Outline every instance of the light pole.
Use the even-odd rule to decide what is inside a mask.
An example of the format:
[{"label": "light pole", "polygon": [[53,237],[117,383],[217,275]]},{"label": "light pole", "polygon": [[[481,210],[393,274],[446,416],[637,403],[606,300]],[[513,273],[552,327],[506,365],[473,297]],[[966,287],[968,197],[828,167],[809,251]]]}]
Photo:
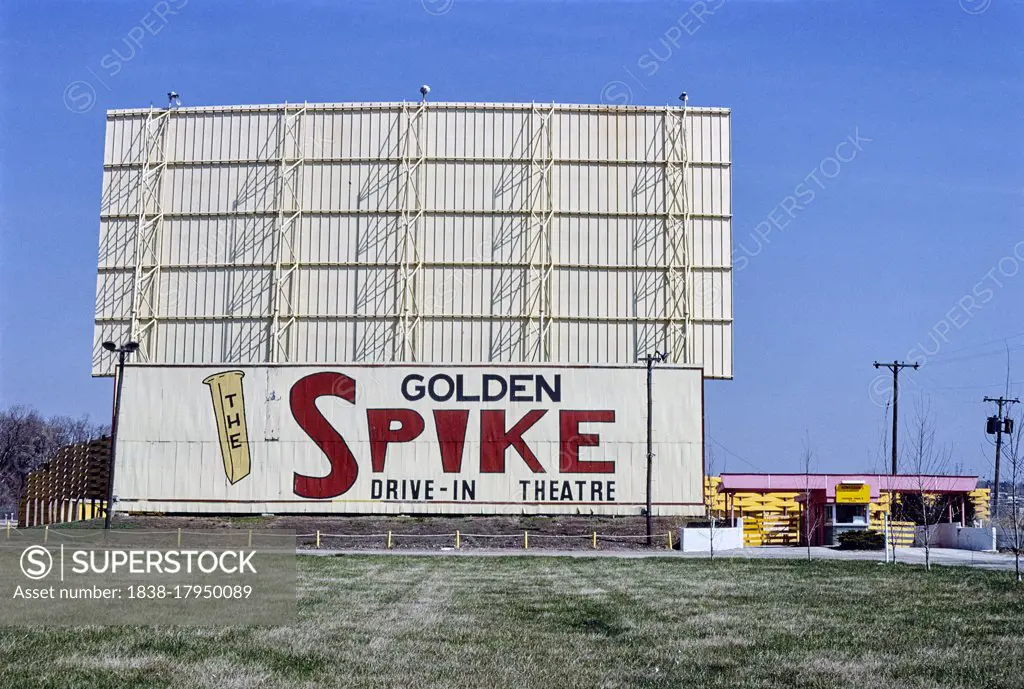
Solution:
[{"label": "light pole", "polygon": [[646,380],[647,386],[647,434],[646,441],[647,447],[646,460],[647,464],[646,469],[646,542],[647,546],[652,546],[652,476],[653,456],[652,433],[653,429],[652,422],[653,401],[652,390],[652,379],[653,365],[657,362],[663,362],[667,360],[668,352],[660,353],[656,351],[651,355],[640,357],[639,361],[646,362],[647,374]]},{"label": "light pole", "polygon": [[119,346],[112,342],[108,341],[102,344],[103,348],[118,355],[117,376],[115,389],[114,406],[111,428],[111,442],[108,475],[104,529],[110,530],[113,502],[113,493],[117,436],[125,363],[128,356],[138,350],[139,343],[131,341]]}]

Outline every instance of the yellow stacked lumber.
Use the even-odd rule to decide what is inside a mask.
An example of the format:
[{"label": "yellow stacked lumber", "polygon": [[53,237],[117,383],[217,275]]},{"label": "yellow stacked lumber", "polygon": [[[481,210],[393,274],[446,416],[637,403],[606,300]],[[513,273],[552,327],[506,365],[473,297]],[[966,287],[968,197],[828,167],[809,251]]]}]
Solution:
[{"label": "yellow stacked lumber", "polygon": [[720,477],[709,476],[705,478],[705,504],[716,512],[723,512],[726,508],[726,495],[717,491],[721,481]]},{"label": "yellow stacked lumber", "polygon": [[990,509],[991,491],[987,488],[979,488],[968,492],[968,499],[974,510],[975,518],[982,520],[988,520],[990,517]]},{"label": "yellow stacked lumber", "polygon": [[794,515],[752,514],[744,517],[744,543],[748,546],[775,545],[797,545],[799,541],[799,518]]},{"label": "yellow stacked lumber", "polygon": [[[890,542],[895,542],[895,547],[909,547],[913,545],[915,538],[916,526],[913,522],[897,521],[889,523],[889,536]],[[869,530],[875,531],[881,533],[885,532],[884,526],[882,522],[876,522],[873,520],[869,526]]]}]

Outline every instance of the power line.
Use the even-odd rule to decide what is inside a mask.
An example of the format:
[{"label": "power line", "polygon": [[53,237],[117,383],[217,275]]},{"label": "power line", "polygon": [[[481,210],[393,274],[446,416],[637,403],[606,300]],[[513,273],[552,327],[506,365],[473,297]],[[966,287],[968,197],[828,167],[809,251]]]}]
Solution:
[{"label": "power line", "polygon": [[997,343],[1005,343],[1016,338],[1024,337],[1024,332],[1004,336],[972,345],[957,348],[943,352],[939,352],[929,357],[944,357],[949,355],[976,349]]},{"label": "power line", "polygon": [[910,364],[893,360],[892,364],[886,363],[880,363],[875,361],[873,365],[876,369],[884,367],[893,372],[893,387],[892,402],[893,412],[892,435],[892,464],[891,471],[892,475],[896,475],[898,471],[897,462],[898,442],[897,444],[898,426],[898,418],[899,372],[904,368],[909,368],[918,369],[920,365],[917,363]]},{"label": "power line", "polygon": [[719,447],[727,453],[759,472],[764,472],[761,468],[737,453],[731,450],[719,441],[707,434],[707,439]]},{"label": "power line", "polygon": [[971,361],[1004,354],[1009,350],[1015,350],[1024,348],[1024,344],[1013,347],[1007,347],[1000,350],[995,350],[978,354],[955,357],[948,359],[942,359],[933,362],[929,357],[926,363],[929,367],[938,366],[965,361]]},{"label": "power line", "polygon": [[928,387],[927,390],[941,391],[974,390],[996,387],[1013,386],[1024,384],[1024,381],[1011,381],[1007,382],[980,385],[964,386],[955,386],[951,387],[947,386],[937,387]]}]

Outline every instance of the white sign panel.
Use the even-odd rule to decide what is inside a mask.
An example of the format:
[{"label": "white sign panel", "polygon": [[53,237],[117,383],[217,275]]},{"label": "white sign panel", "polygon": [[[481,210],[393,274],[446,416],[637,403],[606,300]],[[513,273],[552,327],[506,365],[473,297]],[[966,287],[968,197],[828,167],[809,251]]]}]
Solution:
[{"label": "white sign panel", "polygon": [[[485,366],[343,365],[332,367],[267,366],[250,368],[133,366],[126,371],[118,439],[115,490],[120,511],[235,513],[424,513],[639,514],[646,502],[646,371],[639,367]],[[654,374],[653,452],[653,501],[655,514],[696,514],[702,510],[702,378],[700,369],[658,366]]]}]

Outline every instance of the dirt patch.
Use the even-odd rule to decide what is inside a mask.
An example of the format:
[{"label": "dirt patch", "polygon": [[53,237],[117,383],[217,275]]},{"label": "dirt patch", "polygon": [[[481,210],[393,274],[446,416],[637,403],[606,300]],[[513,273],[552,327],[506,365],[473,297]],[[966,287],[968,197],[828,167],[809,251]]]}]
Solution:
[{"label": "dirt patch", "polygon": [[[644,517],[558,516],[554,517],[512,516],[465,516],[451,517],[361,516],[339,517],[306,516],[246,517],[147,516],[119,515],[115,521],[118,528],[165,530],[286,530],[296,532],[300,548],[315,548],[316,532],[320,531],[320,545],[324,548],[376,550],[387,547],[390,531],[392,549],[444,549],[456,547],[456,532],[462,548],[523,548],[526,537],[530,549],[584,550],[593,549],[593,536],[596,531],[598,547],[602,549],[647,549]],[[660,517],[653,520],[653,547],[663,549],[668,545],[668,531],[672,531],[673,545],[677,539],[675,530],[685,521],[678,517]]]}]

